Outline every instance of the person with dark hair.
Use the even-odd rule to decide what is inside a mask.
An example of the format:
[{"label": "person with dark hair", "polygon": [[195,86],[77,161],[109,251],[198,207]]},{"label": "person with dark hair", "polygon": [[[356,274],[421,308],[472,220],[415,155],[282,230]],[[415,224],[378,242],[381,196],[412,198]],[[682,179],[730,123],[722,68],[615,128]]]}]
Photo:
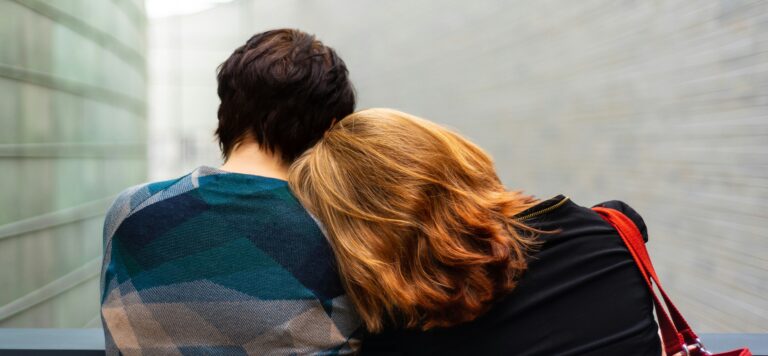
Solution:
[{"label": "person with dark hair", "polygon": [[101,311],[108,354],[253,354],[266,355],[323,354],[343,355],[356,353],[361,323],[341,285],[332,251],[317,224],[292,195],[286,182],[288,166],[322,137],[335,121],[353,112],[356,98],[345,64],[335,51],[311,35],[298,30],[280,29],[254,35],[219,67],[217,79],[220,103],[216,133],[225,162],[221,168],[201,167],[178,179],[135,186],[121,193],[108,212],[104,227],[104,257],[101,275]]},{"label": "person with dark hair", "polygon": [[349,80],[345,64],[331,48],[325,46],[310,35],[294,30],[274,30],[255,35],[243,46],[239,48],[220,66],[218,76],[218,92],[221,102],[218,112],[219,124],[216,132],[227,165],[236,165],[232,160],[240,161],[241,156],[237,150],[239,144],[243,149],[252,143],[265,153],[278,157],[281,165],[286,166],[319,140],[336,118],[340,119],[353,112],[355,105],[355,93]]}]

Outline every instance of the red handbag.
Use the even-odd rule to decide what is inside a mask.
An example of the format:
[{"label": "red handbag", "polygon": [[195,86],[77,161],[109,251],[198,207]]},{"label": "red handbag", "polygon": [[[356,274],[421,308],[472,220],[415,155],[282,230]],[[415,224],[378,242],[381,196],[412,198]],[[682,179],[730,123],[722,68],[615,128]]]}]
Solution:
[{"label": "red handbag", "polygon": [[[712,354],[705,349],[701,341],[685,320],[663,289],[660,283],[644,243],[641,233],[632,220],[619,211],[609,208],[596,207],[591,208],[616,229],[629,250],[636,264],[641,272],[652,295],[661,334],[663,347],[667,355],[671,356],[677,354],[688,356],[710,355],[719,356],[752,356],[750,350],[746,348],[739,349],[721,353]],[[653,284],[654,282],[659,291],[667,308],[666,311],[654,290]]]}]

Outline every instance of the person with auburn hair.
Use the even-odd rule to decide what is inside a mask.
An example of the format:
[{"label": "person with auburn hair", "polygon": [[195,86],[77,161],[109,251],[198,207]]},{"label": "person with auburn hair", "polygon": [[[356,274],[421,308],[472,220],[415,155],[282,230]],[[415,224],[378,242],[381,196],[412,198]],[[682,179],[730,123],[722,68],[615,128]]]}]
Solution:
[{"label": "person with auburn hair", "polygon": [[[370,109],[356,112],[335,123],[319,142],[294,162],[289,171],[289,185],[299,200],[324,226],[338,264],[343,283],[368,332],[362,344],[362,354],[449,355],[660,355],[661,349],[651,299],[643,279],[617,232],[589,208],[580,206],[562,195],[542,201],[521,192],[507,190],[498,179],[491,158],[480,148],[459,135],[432,122],[390,109]],[[623,212],[635,222],[647,240],[645,223],[633,209],[618,200],[600,204]]]}]

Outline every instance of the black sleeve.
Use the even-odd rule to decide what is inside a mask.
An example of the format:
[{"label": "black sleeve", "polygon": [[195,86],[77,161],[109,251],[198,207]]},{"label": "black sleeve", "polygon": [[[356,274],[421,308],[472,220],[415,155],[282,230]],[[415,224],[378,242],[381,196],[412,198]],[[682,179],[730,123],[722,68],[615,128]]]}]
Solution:
[{"label": "black sleeve", "polygon": [[379,334],[373,334],[366,332],[363,333],[362,338],[362,346],[359,353],[360,356],[398,356],[404,354],[400,349],[400,345],[404,344],[405,340],[400,337],[397,332],[391,331],[386,331]]},{"label": "black sleeve", "polygon": [[640,231],[642,235],[645,242],[649,241],[648,240],[648,236],[647,227],[642,217],[631,207],[627,204],[621,201],[616,200],[612,200],[595,205],[600,207],[609,208],[620,211],[628,217],[633,221]]}]

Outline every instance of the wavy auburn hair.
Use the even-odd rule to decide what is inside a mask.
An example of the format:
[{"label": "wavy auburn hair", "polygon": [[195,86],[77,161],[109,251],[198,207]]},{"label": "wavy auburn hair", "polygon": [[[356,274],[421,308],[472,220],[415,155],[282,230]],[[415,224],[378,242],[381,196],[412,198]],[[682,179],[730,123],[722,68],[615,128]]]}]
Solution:
[{"label": "wavy auburn hair", "polygon": [[385,324],[426,330],[435,327],[446,327],[473,320],[486,311],[494,300],[513,289],[526,266],[527,253],[536,244],[534,234],[538,232],[511,217],[533,205],[535,200],[518,192],[506,191],[497,176],[490,157],[480,148],[458,135],[429,121],[390,109],[368,109],[351,114],[334,125],[318,143],[290,166],[289,183],[296,196],[323,224],[335,254],[346,290],[369,331],[380,332]]}]

